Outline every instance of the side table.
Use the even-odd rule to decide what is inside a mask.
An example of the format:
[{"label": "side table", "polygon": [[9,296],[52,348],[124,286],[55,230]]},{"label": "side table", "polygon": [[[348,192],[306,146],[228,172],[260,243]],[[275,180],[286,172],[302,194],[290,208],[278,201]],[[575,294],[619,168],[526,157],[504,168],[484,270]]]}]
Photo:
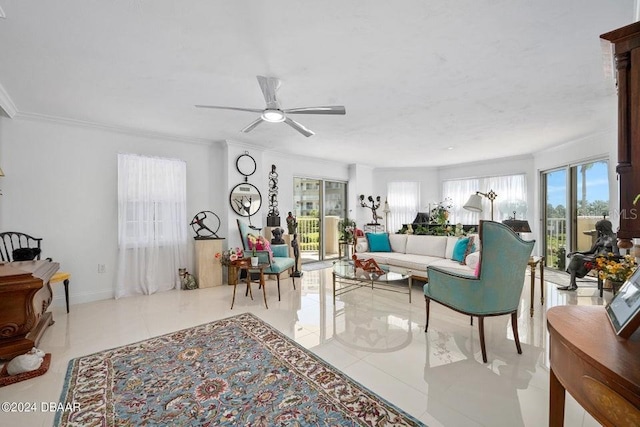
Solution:
[{"label": "side table", "polygon": [[[240,277],[240,273],[242,270],[246,270],[246,286],[245,296],[249,295],[253,301],[253,298],[251,288],[251,273],[259,272],[259,284],[262,289],[265,306],[268,309],[266,297],[266,288],[264,276],[264,269],[270,266],[268,263],[259,264],[258,266],[252,266],[249,258],[242,259],[231,262],[230,266],[236,270],[237,277]],[[233,292],[231,308],[232,310],[235,302],[236,288],[238,283],[237,279],[233,285]]]},{"label": "side table", "polygon": [[531,282],[530,291],[530,317],[533,317],[534,311],[534,301],[535,279],[535,270],[537,265],[539,265],[540,273],[541,300],[540,298],[541,305],[544,305],[544,256],[531,256],[528,262],[528,266],[530,267]]}]

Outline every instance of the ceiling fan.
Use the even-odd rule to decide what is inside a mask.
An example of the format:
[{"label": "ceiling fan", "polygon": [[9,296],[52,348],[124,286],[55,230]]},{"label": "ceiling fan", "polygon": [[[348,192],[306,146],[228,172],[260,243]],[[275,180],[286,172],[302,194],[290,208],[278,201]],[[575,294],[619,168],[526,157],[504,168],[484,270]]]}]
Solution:
[{"label": "ceiling fan", "polygon": [[314,135],[314,132],[308,129],[301,124],[291,119],[288,115],[297,114],[322,114],[345,115],[346,111],[344,106],[331,106],[305,107],[289,109],[282,109],[276,96],[276,92],[280,86],[280,79],[272,77],[257,76],[258,81],[266,102],[266,109],[258,109],[235,107],[200,105],[194,105],[198,108],[203,108],[233,110],[260,113],[262,115],[243,129],[242,132],[248,133],[264,121],[272,123],[284,122],[292,127],[299,132],[307,137]]}]

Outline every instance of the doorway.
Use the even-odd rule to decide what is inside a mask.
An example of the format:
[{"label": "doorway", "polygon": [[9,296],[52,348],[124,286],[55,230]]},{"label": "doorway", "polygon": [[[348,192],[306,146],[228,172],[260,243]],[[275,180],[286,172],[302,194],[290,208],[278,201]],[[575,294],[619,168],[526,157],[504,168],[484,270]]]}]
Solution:
[{"label": "doorway", "polygon": [[597,237],[595,230],[595,223],[601,219],[609,216],[609,176],[608,161],[603,159],[576,164],[553,170],[542,172],[541,177],[541,184],[543,205],[544,243],[545,263],[548,267],[565,270],[567,261],[566,254],[573,251],[582,251],[589,250]]},{"label": "doorway", "polygon": [[347,183],[338,181],[299,177],[294,177],[294,199],[295,213],[298,224],[298,237],[301,262],[303,263],[334,259],[338,258],[338,222],[346,217],[347,207]]}]

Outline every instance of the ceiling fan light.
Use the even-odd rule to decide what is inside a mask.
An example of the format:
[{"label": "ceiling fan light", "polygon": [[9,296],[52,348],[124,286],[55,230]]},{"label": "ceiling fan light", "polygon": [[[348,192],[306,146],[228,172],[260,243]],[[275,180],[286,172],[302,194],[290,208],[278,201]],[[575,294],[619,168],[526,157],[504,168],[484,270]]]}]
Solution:
[{"label": "ceiling fan light", "polygon": [[262,116],[261,116],[263,120],[274,123],[281,122],[285,120],[285,116],[283,112],[281,110],[273,109],[267,109],[263,111]]}]

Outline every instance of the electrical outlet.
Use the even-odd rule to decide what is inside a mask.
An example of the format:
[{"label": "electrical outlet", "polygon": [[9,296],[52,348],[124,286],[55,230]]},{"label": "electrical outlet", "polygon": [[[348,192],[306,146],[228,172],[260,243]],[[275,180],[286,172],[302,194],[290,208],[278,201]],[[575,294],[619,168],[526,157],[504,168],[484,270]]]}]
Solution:
[{"label": "electrical outlet", "polygon": [[97,272],[100,274],[106,273],[105,272],[106,268],[104,264],[98,264]]}]

